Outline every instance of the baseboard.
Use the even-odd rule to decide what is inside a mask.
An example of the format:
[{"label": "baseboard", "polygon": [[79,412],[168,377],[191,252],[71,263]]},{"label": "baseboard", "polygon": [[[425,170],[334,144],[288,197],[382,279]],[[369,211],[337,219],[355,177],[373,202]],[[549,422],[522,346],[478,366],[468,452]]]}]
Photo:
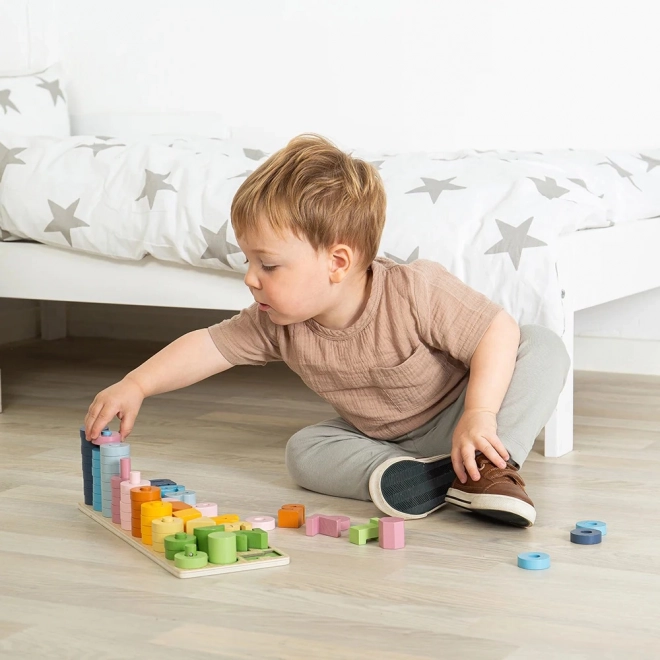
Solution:
[{"label": "baseboard", "polygon": [[575,340],[574,355],[574,370],[594,371],[660,376],[660,341],[577,336]]}]

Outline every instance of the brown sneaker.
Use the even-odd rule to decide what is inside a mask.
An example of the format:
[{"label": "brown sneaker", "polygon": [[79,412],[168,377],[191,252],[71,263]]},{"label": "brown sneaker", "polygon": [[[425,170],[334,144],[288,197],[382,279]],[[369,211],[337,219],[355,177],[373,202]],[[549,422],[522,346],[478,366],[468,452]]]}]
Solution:
[{"label": "brown sneaker", "polygon": [[472,480],[468,475],[467,481],[464,485],[456,478],[452,485],[447,491],[446,502],[516,526],[528,527],[534,525],[536,513],[533,503],[527,495],[524,489],[525,485],[516,468],[508,464],[503,470],[493,464],[482,454],[478,454],[475,459],[481,474],[479,481]]}]

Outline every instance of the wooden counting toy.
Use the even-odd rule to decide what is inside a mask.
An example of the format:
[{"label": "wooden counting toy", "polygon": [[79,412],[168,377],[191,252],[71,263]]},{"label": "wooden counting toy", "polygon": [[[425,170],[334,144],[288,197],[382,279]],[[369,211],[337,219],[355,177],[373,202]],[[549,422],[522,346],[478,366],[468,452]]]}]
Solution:
[{"label": "wooden counting toy", "polygon": [[197,569],[202,568],[208,564],[208,554],[197,550],[195,544],[187,544],[182,552],[175,554],[174,558],[175,566],[180,569]]},{"label": "wooden counting toy", "polygon": [[275,529],[276,523],[275,518],[271,516],[253,516],[249,517],[246,517],[245,521],[249,523],[254,527],[268,531]]},{"label": "wooden counting toy", "polygon": [[375,540],[379,538],[379,518],[374,517],[370,519],[369,523],[356,525],[349,527],[349,541],[354,544],[359,545],[365,545],[370,540]]},{"label": "wooden counting toy", "polygon": [[189,505],[188,508],[178,510],[174,511],[172,515],[184,521],[184,527],[186,523],[191,520],[202,516],[202,514],[198,511]]},{"label": "wooden counting toy", "polygon": [[218,515],[218,507],[216,503],[210,502],[202,502],[192,505],[204,516],[212,518]]},{"label": "wooden counting toy", "polygon": [[307,536],[313,536],[320,534],[337,538],[341,536],[341,532],[350,528],[350,518],[347,516],[330,516],[315,514],[308,517],[305,525]]},{"label": "wooden counting toy", "polygon": [[214,516],[212,517],[216,524],[220,524],[238,522],[240,521],[240,517],[236,514],[223,514],[219,516]]},{"label": "wooden counting toy", "polygon": [[244,521],[238,521],[236,522],[229,522],[221,523],[225,526],[225,531],[235,532],[236,531],[250,530],[253,528],[251,523]]},{"label": "wooden counting toy", "polygon": [[194,534],[194,530],[199,527],[216,526],[215,520],[205,516],[200,516],[186,521],[185,526],[185,531],[190,534]]},{"label": "wooden counting toy", "polygon": [[305,526],[305,534],[308,536],[315,536],[322,533],[325,536],[332,536],[339,538],[342,532],[348,529],[351,525],[351,519],[347,516],[324,516],[317,513],[308,517]]},{"label": "wooden counting toy", "polygon": [[[120,435],[105,429],[95,444],[88,442],[82,427],[80,431],[84,501],[77,506],[81,511],[179,579],[287,565],[291,560],[284,552],[269,546],[268,533],[255,524],[262,521],[270,529],[274,528],[274,517],[256,515],[245,521],[235,514],[218,514],[217,503],[202,501],[196,509],[196,493],[168,479],[143,480],[139,471],[131,470],[129,444],[121,442]],[[304,506],[290,505],[289,513],[298,521],[304,521]]]},{"label": "wooden counting toy", "polygon": [[305,509],[304,505],[298,504],[283,504],[278,513],[278,526],[288,528],[300,528],[305,522]]},{"label": "wooden counting toy", "polygon": [[384,549],[400,549],[405,547],[405,538],[404,519],[397,517],[383,517],[378,520],[378,535],[380,547]]}]

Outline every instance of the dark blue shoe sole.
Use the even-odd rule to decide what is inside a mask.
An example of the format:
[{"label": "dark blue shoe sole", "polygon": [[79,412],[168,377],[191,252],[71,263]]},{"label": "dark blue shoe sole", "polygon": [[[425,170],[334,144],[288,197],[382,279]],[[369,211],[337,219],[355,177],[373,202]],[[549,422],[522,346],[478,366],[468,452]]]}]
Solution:
[{"label": "dark blue shoe sole", "polygon": [[[444,504],[447,491],[451,486],[455,478],[450,456],[443,456],[436,460],[425,462],[413,459],[404,459],[393,463],[384,469],[378,484],[380,498],[393,510],[392,515],[398,513],[402,515],[424,517]],[[372,498],[378,506],[378,499],[374,497],[372,492]]]}]

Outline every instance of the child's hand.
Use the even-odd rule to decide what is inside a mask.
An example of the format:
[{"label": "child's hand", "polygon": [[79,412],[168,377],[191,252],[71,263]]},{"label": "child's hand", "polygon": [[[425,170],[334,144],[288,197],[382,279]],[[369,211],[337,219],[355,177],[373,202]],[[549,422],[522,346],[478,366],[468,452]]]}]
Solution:
[{"label": "child's hand", "polygon": [[85,432],[88,440],[95,440],[111,420],[116,416],[121,420],[119,432],[124,440],[131,433],[134,422],[144,399],[144,395],[138,384],[130,378],[126,378],[121,381],[109,387],[97,394],[89,409],[85,419]]},{"label": "child's hand", "polygon": [[475,481],[480,480],[480,474],[475,461],[475,454],[478,450],[487,457],[496,467],[505,468],[509,455],[497,435],[497,425],[496,416],[492,411],[474,410],[469,410],[464,412],[456,427],[453,435],[451,457],[454,470],[461,483],[465,483],[467,479],[466,472]]}]

